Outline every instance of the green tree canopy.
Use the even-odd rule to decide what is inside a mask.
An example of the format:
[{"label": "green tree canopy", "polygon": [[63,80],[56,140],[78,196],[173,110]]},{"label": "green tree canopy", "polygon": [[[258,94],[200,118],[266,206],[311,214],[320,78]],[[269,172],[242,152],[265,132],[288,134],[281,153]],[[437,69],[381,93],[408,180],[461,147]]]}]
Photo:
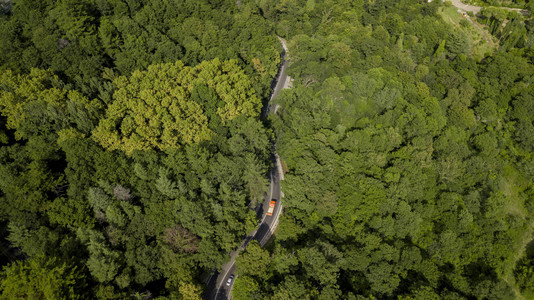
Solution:
[{"label": "green tree canopy", "polygon": [[[235,60],[222,62],[218,59],[203,62],[195,67],[188,67],[179,61],[173,64],[160,64],[150,66],[147,71],[136,71],[129,77],[122,76],[113,81],[117,89],[113,96],[114,100],[108,108],[106,114],[93,133],[93,139],[109,150],[119,149],[131,155],[134,150],[146,150],[155,148],[161,150],[177,148],[185,144],[197,143],[212,138],[213,132],[208,126],[209,122],[217,122],[208,118],[219,118],[223,123],[240,115],[258,117],[261,103],[255,93],[248,76],[240,69]],[[203,96],[194,95],[197,101],[192,99],[192,91],[199,86],[207,87],[206,97],[214,98],[210,90],[216,94],[216,99],[209,99],[211,103],[203,103]]]},{"label": "green tree canopy", "polygon": [[86,286],[83,274],[75,267],[69,266],[65,263],[60,263],[54,258],[35,257],[25,261],[17,261],[9,266],[5,267],[1,273],[0,290],[2,299],[44,299],[48,300],[65,299],[83,299],[84,291]]},{"label": "green tree canopy", "polygon": [[90,100],[78,91],[67,89],[62,81],[49,70],[32,69],[30,74],[24,75],[18,75],[8,70],[0,73],[0,113],[7,118],[7,128],[15,130],[15,137],[19,139],[23,138],[27,139],[37,135],[47,135],[72,126],[85,133],[90,133],[102,107],[99,100]]},{"label": "green tree canopy", "polygon": [[244,275],[256,276],[260,278],[265,277],[265,273],[270,260],[269,252],[261,248],[259,244],[256,240],[253,240],[247,247],[246,251],[241,254],[237,257],[236,261],[236,265],[237,273]]}]

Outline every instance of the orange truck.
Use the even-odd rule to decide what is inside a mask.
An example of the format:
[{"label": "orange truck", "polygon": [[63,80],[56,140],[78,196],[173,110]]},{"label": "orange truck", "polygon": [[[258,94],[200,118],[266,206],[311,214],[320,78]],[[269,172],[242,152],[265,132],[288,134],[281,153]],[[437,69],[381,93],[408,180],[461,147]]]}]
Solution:
[{"label": "orange truck", "polygon": [[271,216],[272,216],[276,204],[276,200],[274,199],[272,199],[269,205],[268,211],[267,211],[266,215]]}]

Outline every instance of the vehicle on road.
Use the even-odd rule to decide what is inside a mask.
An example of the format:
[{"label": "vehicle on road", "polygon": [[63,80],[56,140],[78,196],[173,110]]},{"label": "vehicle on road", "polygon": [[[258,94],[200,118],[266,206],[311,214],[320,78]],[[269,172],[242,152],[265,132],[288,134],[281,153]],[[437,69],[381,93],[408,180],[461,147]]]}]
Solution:
[{"label": "vehicle on road", "polygon": [[271,216],[272,216],[276,204],[276,200],[274,199],[272,199],[269,205],[268,211],[267,211],[266,215]]},{"label": "vehicle on road", "polygon": [[229,278],[226,283],[226,286],[230,286],[232,282],[232,281],[234,278],[234,274],[232,274]]}]

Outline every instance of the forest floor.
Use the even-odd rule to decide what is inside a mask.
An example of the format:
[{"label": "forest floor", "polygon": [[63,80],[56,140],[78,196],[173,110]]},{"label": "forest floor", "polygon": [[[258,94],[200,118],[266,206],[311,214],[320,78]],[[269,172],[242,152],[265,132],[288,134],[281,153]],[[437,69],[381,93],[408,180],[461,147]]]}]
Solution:
[{"label": "forest floor", "polygon": [[505,271],[503,277],[506,282],[511,285],[516,295],[517,299],[526,299],[521,293],[515,282],[513,271],[517,261],[521,259],[527,251],[528,246],[532,241],[532,235],[534,232],[534,221],[528,216],[528,212],[520,200],[520,190],[528,185],[527,179],[523,178],[517,170],[511,165],[505,167],[505,174],[504,179],[500,183],[500,188],[506,198],[513,200],[505,203],[505,207],[508,214],[525,220],[528,227],[524,234],[518,238],[517,244],[519,245],[517,252],[512,259],[513,263],[511,267]]},{"label": "forest floor", "polygon": [[453,6],[454,6],[467,12],[469,11],[474,13],[476,14],[481,11],[481,9],[485,7],[494,8],[498,8],[507,10],[511,11],[515,11],[519,12],[523,14],[528,14],[528,11],[524,9],[520,8],[516,8],[501,6],[481,6],[466,4],[464,3],[460,0],[451,0]]},{"label": "forest floor", "polygon": [[525,252],[527,252],[529,246],[533,241],[532,236],[534,232],[534,221],[530,220],[528,224],[527,223],[528,228],[523,235],[519,240],[519,247],[517,252],[513,258],[512,257],[513,264],[507,269],[503,275],[503,279],[511,286],[514,292],[517,300],[533,299],[529,297],[525,297],[521,292],[515,281],[515,278],[513,273],[515,266],[520,259],[524,256]]},{"label": "forest floor", "polygon": [[[479,13],[482,7],[465,4],[459,0],[452,0],[453,6],[441,8],[440,12],[445,21],[457,28],[462,28],[466,32],[473,43],[473,56],[480,59],[484,57],[486,53],[490,53],[497,49],[499,45],[493,36],[488,31],[485,27],[474,20],[469,15],[462,13],[467,11],[475,13]],[[520,291],[515,281],[513,272],[515,265],[523,256],[527,250],[527,246],[533,243],[532,235],[534,232],[534,221],[528,218],[527,213],[522,203],[512,201],[506,204],[506,209],[509,214],[526,220],[528,228],[522,236],[518,237],[517,241],[519,245],[517,252],[513,258],[511,266],[504,271],[503,278],[512,288],[517,299],[523,300],[525,297]],[[515,195],[517,191],[516,187],[522,184],[522,179],[517,177],[517,173],[512,170],[508,169],[509,172],[516,176],[509,177],[509,181],[501,182],[501,188],[508,197],[506,199],[520,199]],[[469,21],[470,26],[462,26],[460,22],[464,18]],[[503,8],[504,9],[523,12],[524,10],[512,8]]]},{"label": "forest floor", "polygon": [[[441,8],[439,11],[445,21],[449,23],[456,28],[459,28],[466,33],[472,42],[473,46],[472,55],[478,59],[482,59],[487,53],[491,53],[498,48],[498,44],[485,28],[480,24],[471,19],[468,15],[462,15],[455,6]],[[460,22],[464,19],[469,20],[470,26],[463,27]]]}]

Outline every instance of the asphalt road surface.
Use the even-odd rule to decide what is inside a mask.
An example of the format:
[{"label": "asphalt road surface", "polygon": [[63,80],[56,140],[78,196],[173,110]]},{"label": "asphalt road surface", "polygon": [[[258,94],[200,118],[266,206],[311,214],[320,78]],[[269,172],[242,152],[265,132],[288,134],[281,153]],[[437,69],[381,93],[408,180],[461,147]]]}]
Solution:
[{"label": "asphalt road surface", "polygon": [[[235,272],[235,260],[240,250],[245,249],[249,242],[254,239],[258,241],[261,246],[265,245],[278,225],[278,220],[282,211],[281,198],[280,179],[277,156],[273,154],[273,168],[271,172],[270,191],[266,193],[262,207],[260,211],[261,221],[256,230],[248,235],[242,242],[239,248],[230,254],[231,260],[223,266],[220,272],[216,272],[209,277],[207,284],[207,291],[204,300],[224,299],[228,299],[235,280],[238,276]],[[283,62],[279,70],[279,74],[273,84],[273,92],[269,100],[276,98],[278,94],[282,89],[291,87],[291,79],[287,76],[286,71],[287,65],[286,54],[288,50],[284,41],[280,38],[284,51],[282,54],[283,58]],[[275,199],[276,203],[274,211],[272,216],[267,216],[266,213],[271,199]],[[227,287],[227,281],[233,273],[235,277]],[[270,101],[264,110],[264,114],[269,112]]]}]

